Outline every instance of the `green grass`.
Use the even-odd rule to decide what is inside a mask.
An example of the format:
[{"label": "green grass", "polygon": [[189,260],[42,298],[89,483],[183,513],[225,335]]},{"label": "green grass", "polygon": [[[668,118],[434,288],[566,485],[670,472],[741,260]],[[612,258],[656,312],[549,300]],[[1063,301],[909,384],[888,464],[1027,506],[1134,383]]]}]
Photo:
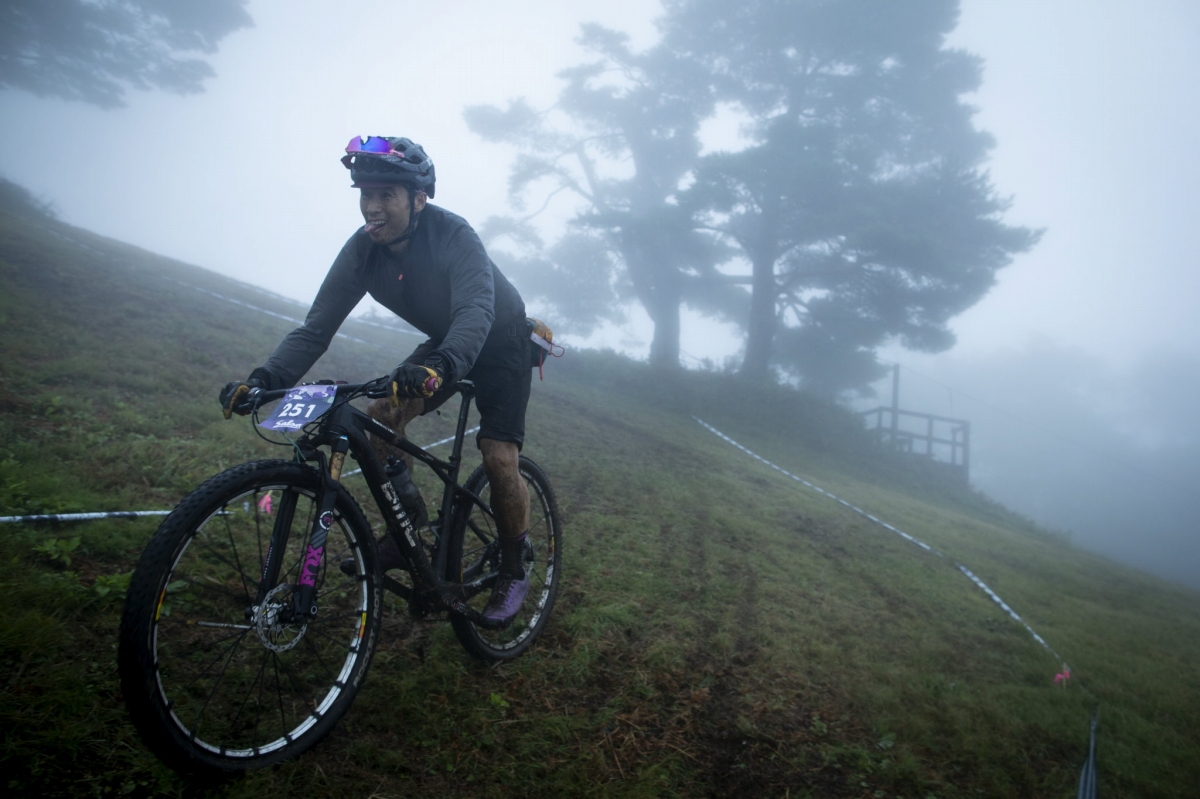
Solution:
[{"label": "green grass", "polygon": [[[552,475],[566,521],[565,582],[553,620],[536,647],[515,663],[492,668],[467,660],[444,622],[414,622],[392,601],[371,674],[355,706],[328,740],[299,760],[208,791],[212,796],[616,796],[1073,797],[1092,709],[1100,706],[1100,784],[1105,797],[1189,796],[1200,779],[1200,595],[1084,553],[957,482],[941,468],[878,453],[851,413],[780,387],[747,388],[717,374],[661,375],[611,354],[570,352],[535,385],[526,451]],[[292,324],[198,292],[193,285],[294,318],[305,310],[248,286],[59,224],[8,198],[0,213],[0,514],[170,507],[206,476],[245,459],[280,455],[253,435],[245,420],[225,422],[215,407],[216,389],[259,363]],[[146,520],[0,527],[4,611],[0,619],[0,655],[8,677],[0,697],[1,756],[9,793],[58,796],[201,795],[153,760],[127,722],[115,675],[115,638],[123,582],[157,522]],[[412,349],[412,336],[352,322],[345,330],[372,346],[339,339],[312,374],[354,380],[376,376]],[[752,459],[698,426],[694,413],[776,464],[889,521],[947,555],[933,556]],[[962,562],[988,583],[1071,663],[1075,677],[1066,689],[1051,682],[1060,665],[954,567]],[[449,414],[416,421],[409,432],[420,443],[450,434]]]}]

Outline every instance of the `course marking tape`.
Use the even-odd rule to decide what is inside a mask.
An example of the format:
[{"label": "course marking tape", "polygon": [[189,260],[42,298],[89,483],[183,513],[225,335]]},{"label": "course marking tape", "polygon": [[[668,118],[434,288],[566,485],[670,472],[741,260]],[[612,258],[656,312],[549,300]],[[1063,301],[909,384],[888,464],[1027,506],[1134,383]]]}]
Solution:
[{"label": "course marking tape", "polygon": [[40,522],[45,521],[57,522],[68,521],[94,520],[112,518],[134,518],[150,516],[166,516],[172,511],[166,510],[148,511],[99,512],[79,513],[49,514],[0,517],[0,523]]},{"label": "course marking tape", "polygon": [[1042,637],[1037,633],[988,586],[979,578],[967,568],[961,564],[956,563],[957,568],[979,587],[1016,621],[1022,624],[1034,639],[1061,661],[1062,659],[1054,649],[1050,647]]},{"label": "course marking tape", "polygon": [[[225,295],[171,278],[164,278],[170,281],[182,286],[207,294],[213,297],[245,307],[283,320],[294,324],[303,325],[304,321],[262,308]],[[338,331],[335,336],[378,349],[385,351],[392,351],[388,348]]]},{"label": "course marking tape", "polygon": [[[182,286],[193,289],[217,298],[302,326],[304,321],[275,312],[172,278],[164,276],[164,279]],[[61,232],[39,225],[33,226],[49,234],[110,261],[120,261],[113,254],[92,246]],[[363,319],[353,319],[349,321],[396,332],[419,335],[415,330],[411,331]],[[389,348],[339,332],[335,336],[389,352]],[[249,287],[275,300],[302,305],[295,301],[256,286]]]},{"label": "course marking tape", "polygon": [[[151,510],[149,511],[127,511],[49,514],[0,517],[0,523],[22,523],[80,521],[119,518],[133,519],[141,517],[169,515],[172,511],[168,510]],[[456,437],[452,436],[426,445],[422,449],[430,449],[453,441]],[[479,431],[479,425],[466,431],[464,435]],[[343,477],[360,473],[361,469],[343,474]]]},{"label": "course marking tape", "polygon": [[769,467],[833,500],[847,508],[929,552],[951,561],[959,570],[981,589],[1012,618],[1023,626],[1038,643],[1066,666],[1060,655],[1027,623],[985,583],[966,567],[952,560],[945,554],[888,523],[838,497],[826,490],[790,472],[767,460],[694,415],[695,421],[714,434]]}]

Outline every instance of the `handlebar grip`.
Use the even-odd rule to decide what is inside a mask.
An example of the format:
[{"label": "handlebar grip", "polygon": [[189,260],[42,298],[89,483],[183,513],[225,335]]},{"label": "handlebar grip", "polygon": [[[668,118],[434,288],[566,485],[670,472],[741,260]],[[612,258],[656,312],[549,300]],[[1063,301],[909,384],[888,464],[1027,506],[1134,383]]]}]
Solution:
[{"label": "handlebar grip", "polygon": [[232,410],[239,413],[248,413],[254,410],[266,401],[264,397],[268,392],[261,388],[253,387],[244,394],[242,399],[234,406]]}]

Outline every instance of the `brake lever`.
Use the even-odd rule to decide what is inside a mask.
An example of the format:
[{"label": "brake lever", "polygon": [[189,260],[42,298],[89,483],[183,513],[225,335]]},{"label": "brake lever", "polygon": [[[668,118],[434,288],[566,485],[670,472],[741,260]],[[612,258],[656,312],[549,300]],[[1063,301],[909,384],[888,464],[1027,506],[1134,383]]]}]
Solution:
[{"label": "brake lever", "polygon": [[373,399],[385,398],[390,395],[390,376],[386,376],[377,379],[367,384],[369,386],[366,390],[366,396]]},{"label": "brake lever", "polygon": [[244,399],[239,403],[235,411],[243,414],[247,414],[257,410],[262,403],[262,397],[265,392],[264,388],[252,387],[245,395]]}]

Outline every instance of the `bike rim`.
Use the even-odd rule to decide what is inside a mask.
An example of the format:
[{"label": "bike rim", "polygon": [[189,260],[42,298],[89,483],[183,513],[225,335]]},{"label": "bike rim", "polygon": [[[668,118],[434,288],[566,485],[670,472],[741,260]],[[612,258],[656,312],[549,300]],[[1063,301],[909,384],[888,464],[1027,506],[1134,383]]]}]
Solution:
[{"label": "bike rim", "polygon": [[[183,542],[160,592],[151,635],[157,688],[175,731],[196,747],[223,758],[245,759],[263,756],[293,744],[319,723],[348,688],[360,659],[370,606],[362,551],[348,523],[336,512],[317,586],[322,610],[315,621],[290,623],[282,614],[246,613],[253,606],[274,520],[261,504],[265,495],[296,503],[276,588],[265,605],[284,609],[290,596],[286,586],[295,585],[316,506],[315,492],[279,483],[255,486],[215,509]],[[348,553],[356,560],[355,577],[344,576],[335,566]]]},{"label": "bike rim", "polygon": [[[530,498],[530,522],[528,537],[532,550],[532,562],[527,558],[525,567],[531,583],[529,593],[521,610],[508,627],[502,630],[486,630],[475,626],[476,633],[487,646],[498,651],[507,651],[520,646],[536,633],[552,601],[557,578],[557,532],[548,500],[531,476],[522,472]],[[469,517],[464,541],[462,562],[464,574],[472,571],[482,573],[494,572],[499,564],[498,551],[495,544],[498,534],[493,521],[476,508]],[[490,593],[490,588],[475,595],[469,603],[481,611]]]}]

